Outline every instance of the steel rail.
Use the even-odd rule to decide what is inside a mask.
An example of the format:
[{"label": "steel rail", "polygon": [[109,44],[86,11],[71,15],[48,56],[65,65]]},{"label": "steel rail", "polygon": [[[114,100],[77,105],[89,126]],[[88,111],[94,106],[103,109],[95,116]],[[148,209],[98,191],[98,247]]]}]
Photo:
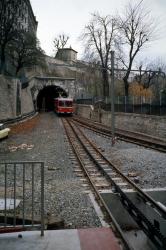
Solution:
[{"label": "steel rail", "polygon": [[103,155],[97,147],[95,147],[95,145],[84,135],[91,145],[97,149],[95,150],[99,152],[98,153],[102,155],[103,159],[109,163],[107,164],[109,164],[114,168],[117,173],[129,183],[133,186],[131,187],[134,188],[138,193],[141,198],[143,198],[143,200],[146,200],[146,203],[147,201],[149,206],[151,203],[151,207],[157,210],[160,216],[162,216],[165,220],[166,218],[166,213],[165,209],[158,204],[153,198],[143,191],[142,190],[142,189],[137,186],[134,182],[122,173],[114,164]]},{"label": "steel rail", "polygon": [[79,155],[78,150],[75,146],[72,139],[71,135],[70,135],[66,126],[63,120],[64,127],[66,132],[66,134],[71,145],[79,163],[84,172],[88,179],[95,193],[102,204],[102,205],[104,208],[104,209],[109,216],[113,224],[114,228],[110,225],[116,235],[117,233],[118,235],[121,239],[123,243],[126,250],[133,250],[125,236],[116,220],[106,204],[104,200],[101,195],[97,189],[84,165],[84,164]]},{"label": "steel rail", "polygon": [[[154,138],[149,138],[149,136],[143,134],[130,131],[126,131],[121,129],[116,129],[115,131],[115,135],[119,137],[120,140],[124,140],[124,141],[132,143],[149,148],[162,152],[166,153],[166,142],[162,140],[158,141],[153,141],[156,139]],[[87,128],[95,130],[95,132],[102,134],[106,136],[111,137],[111,132],[109,128],[101,124],[97,123],[94,124],[91,120],[87,119],[88,122],[85,121],[85,118],[83,121],[81,118],[79,119],[75,117],[71,118],[81,124],[81,126],[86,126]],[[146,140],[145,138],[146,136]]]},{"label": "steel rail", "polygon": [[[166,247],[166,237],[161,234],[160,230],[147,219],[144,215],[129,199],[125,194],[106,172],[103,169],[98,162],[90,152],[82,141],[78,135],[78,130],[81,134],[88,142],[93,148],[96,148],[96,150],[102,157],[106,162],[112,166],[111,162],[106,159],[105,157],[92,143],[83,133],[79,128],[77,128],[77,132],[71,123],[71,121],[70,120],[70,125],[73,129],[73,131],[75,131],[76,136],[84,148],[96,164],[100,170],[101,170],[106,174],[108,178],[111,182],[119,194],[122,201],[122,203],[127,209],[127,210],[137,223],[143,230],[155,245],[160,249],[164,249],[163,246]],[[117,168],[114,168],[115,171],[120,173],[123,176]],[[129,180],[125,175],[124,178],[124,179]],[[141,194],[143,195],[144,193],[142,190]],[[134,184],[133,182],[134,186],[137,186]],[[142,195],[141,198],[143,198]]]}]

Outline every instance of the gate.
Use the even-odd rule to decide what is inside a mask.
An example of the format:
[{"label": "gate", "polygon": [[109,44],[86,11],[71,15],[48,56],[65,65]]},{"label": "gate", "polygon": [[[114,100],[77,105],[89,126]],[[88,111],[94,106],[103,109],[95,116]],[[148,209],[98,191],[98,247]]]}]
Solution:
[{"label": "gate", "polygon": [[40,227],[41,232],[41,236],[44,236],[44,162],[31,162],[0,162],[0,233],[19,231],[26,230],[39,229]]}]

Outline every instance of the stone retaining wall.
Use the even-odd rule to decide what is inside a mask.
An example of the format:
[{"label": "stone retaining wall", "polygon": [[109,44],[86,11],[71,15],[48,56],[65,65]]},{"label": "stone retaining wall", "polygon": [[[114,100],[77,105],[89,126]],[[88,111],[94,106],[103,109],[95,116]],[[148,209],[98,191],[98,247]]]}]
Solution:
[{"label": "stone retaining wall", "polygon": [[29,87],[25,89],[21,89],[21,84],[19,80],[17,79],[6,77],[0,75],[0,121],[17,118],[18,117],[34,111],[34,107],[32,97],[32,95]]},{"label": "stone retaining wall", "polygon": [[17,80],[15,80],[15,79],[11,81],[8,79],[1,76],[0,77],[0,120],[12,118],[16,116],[16,94],[17,84]]},{"label": "stone retaining wall", "polygon": [[29,87],[28,88],[22,89],[21,94],[21,111],[22,115],[29,113],[34,111],[34,103],[33,103],[31,91]]},{"label": "stone retaining wall", "polygon": [[[156,116],[146,115],[127,113],[115,113],[115,127],[120,129],[124,129],[148,134],[153,136],[160,137],[166,139],[166,116]],[[107,111],[101,110],[101,111],[93,109],[93,107],[88,105],[77,105],[76,111],[78,115],[83,116],[81,117],[89,118],[95,121],[101,122],[107,126],[111,126],[111,113]]]}]

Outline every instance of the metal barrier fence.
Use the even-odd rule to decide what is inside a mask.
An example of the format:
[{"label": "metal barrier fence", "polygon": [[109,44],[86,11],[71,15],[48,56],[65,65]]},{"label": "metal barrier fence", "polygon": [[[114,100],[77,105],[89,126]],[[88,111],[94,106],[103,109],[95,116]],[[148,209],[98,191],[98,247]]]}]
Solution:
[{"label": "metal barrier fence", "polygon": [[[159,97],[159,99],[154,101],[150,98],[131,96],[128,97],[124,96],[118,96],[114,97],[114,108],[115,112],[134,113],[138,114],[157,115],[161,116],[166,115],[166,96],[164,95]],[[79,99],[78,98],[76,102],[77,104],[96,105],[100,105],[101,108],[107,111],[111,111],[111,102],[110,98],[100,98],[92,97],[94,98]]]},{"label": "metal barrier fence", "polygon": [[44,236],[44,162],[0,162],[0,232],[7,232],[20,230],[33,229],[40,228],[41,232],[41,236]]},{"label": "metal barrier fence", "polygon": [[6,124],[10,124],[24,120],[24,119],[32,117],[36,114],[38,113],[35,111],[31,111],[33,112],[27,113],[26,114],[13,118],[12,118],[0,120],[0,123]]}]

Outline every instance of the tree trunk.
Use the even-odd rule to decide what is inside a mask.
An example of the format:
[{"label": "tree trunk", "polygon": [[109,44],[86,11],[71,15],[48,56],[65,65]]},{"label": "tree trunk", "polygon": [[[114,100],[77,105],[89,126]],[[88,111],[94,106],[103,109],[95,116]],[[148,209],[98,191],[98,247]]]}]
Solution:
[{"label": "tree trunk", "polygon": [[3,74],[5,71],[5,58],[6,60],[5,55],[5,47],[3,46],[1,47],[1,51],[0,64],[1,62],[0,69],[0,74]]},{"label": "tree trunk", "polygon": [[16,73],[15,71],[16,76],[17,76],[21,68],[21,66],[19,64],[16,68]]},{"label": "tree trunk", "polygon": [[125,96],[128,96],[129,94],[129,87],[128,78],[126,77],[123,78],[125,90]]},{"label": "tree trunk", "polygon": [[107,70],[103,69],[105,70],[102,70],[103,84],[103,95],[105,96],[109,96],[109,83],[108,74]]}]

